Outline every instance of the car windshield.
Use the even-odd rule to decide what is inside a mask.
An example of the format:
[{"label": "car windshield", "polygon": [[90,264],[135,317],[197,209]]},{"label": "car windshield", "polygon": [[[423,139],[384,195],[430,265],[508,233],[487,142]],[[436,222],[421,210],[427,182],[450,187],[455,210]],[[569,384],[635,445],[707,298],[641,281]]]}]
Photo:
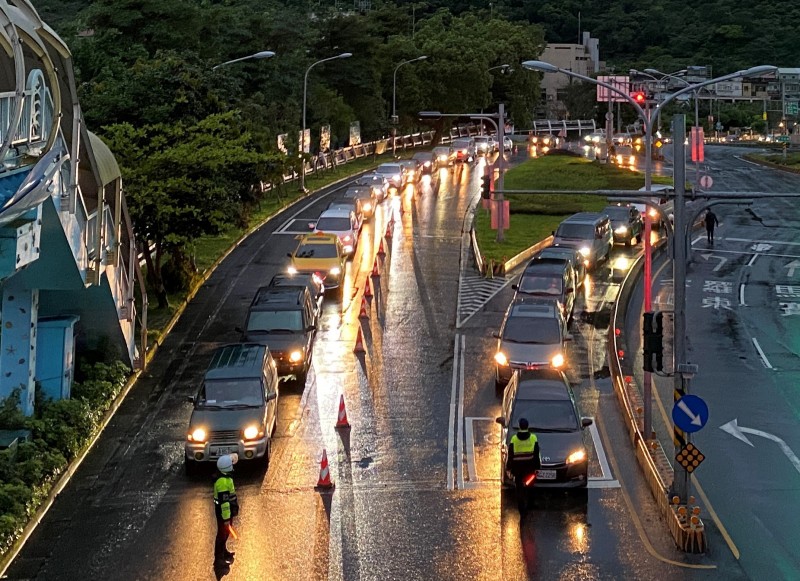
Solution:
[{"label": "car windshield", "polygon": [[506,323],[503,334],[503,340],[517,343],[536,344],[544,344],[549,345],[561,343],[561,333],[559,325],[556,319],[552,318],[537,318],[533,320],[529,317],[509,317]]},{"label": "car windshield", "polygon": [[536,433],[558,431],[574,431],[578,430],[578,423],[571,400],[530,400],[518,399],[515,404],[511,424],[514,428],[519,426],[519,418],[523,417],[528,420],[531,432]]},{"label": "car windshield", "polygon": [[603,212],[609,216],[612,220],[627,220],[629,216],[630,212],[629,208],[625,207],[614,206],[605,208]]},{"label": "car windshield", "polygon": [[467,148],[471,145],[471,141],[467,140],[457,140],[453,142],[453,147],[461,149],[463,148]]},{"label": "car windshield", "polygon": [[255,310],[250,313],[247,324],[247,332],[286,333],[301,332],[303,328],[302,312],[299,310]]},{"label": "car windshield", "polygon": [[371,192],[366,188],[351,188],[346,191],[343,195],[344,198],[348,200],[354,200],[371,197]]},{"label": "car windshield", "polygon": [[234,379],[232,380],[206,380],[198,400],[198,407],[219,407],[223,408],[248,407],[259,407],[264,404],[262,387],[258,379]]},{"label": "car windshield", "polygon": [[557,237],[578,239],[585,240],[589,240],[594,238],[595,229],[593,225],[589,224],[584,224],[562,223],[558,228],[556,235]]},{"label": "car windshield", "polygon": [[383,165],[385,166],[380,166],[377,170],[378,173],[383,174],[397,174],[402,171],[400,165]]},{"label": "car windshield", "polygon": [[335,244],[301,244],[298,248],[295,254],[295,258],[334,258],[338,256],[337,249]]},{"label": "car windshield", "polygon": [[574,252],[566,249],[560,250],[553,250],[547,249],[542,251],[539,255],[540,258],[545,258],[551,260],[559,260],[567,262],[574,260]]},{"label": "car windshield", "polygon": [[535,275],[528,276],[523,275],[519,284],[519,292],[530,294],[542,294],[556,296],[562,295],[562,278],[558,277]]},{"label": "car windshield", "polygon": [[438,148],[434,148],[433,153],[436,155],[444,155],[446,156],[450,154],[450,148],[448,147],[436,147]]},{"label": "car windshield", "polygon": [[324,217],[319,219],[316,225],[316,230],[322,232],[328,231],[335,232],[340,232],[349,231],[351,228],[350,218],[346,217]]}]

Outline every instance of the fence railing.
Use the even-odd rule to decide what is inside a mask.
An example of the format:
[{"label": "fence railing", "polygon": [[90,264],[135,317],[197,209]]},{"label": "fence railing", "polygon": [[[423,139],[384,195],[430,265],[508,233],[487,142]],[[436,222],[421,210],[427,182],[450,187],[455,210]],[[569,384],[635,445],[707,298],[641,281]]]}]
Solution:
[{"label": "fence railing", "polygon": [[[319,153],[305,164],[306,175],[312,174],[318,171],[330,169],[370,155],[381,155],[392,149],[392,138],[389,137],[369,142],[341,148],[333,151]],[[432,143],[435,131],[427,131],[394,137],[395,143],[394,148],[399,151],[404,151],[410,148],[426,146]],[[479,126],[474,124],[455,126],[442,135],[441,142],[445,144],[459,137],[473,136],[479,132]],[[299,172],[295,171],[283,176],[283,184],[299,178]],[[265,190],[271,188],[272,184],[261,184]]]}]

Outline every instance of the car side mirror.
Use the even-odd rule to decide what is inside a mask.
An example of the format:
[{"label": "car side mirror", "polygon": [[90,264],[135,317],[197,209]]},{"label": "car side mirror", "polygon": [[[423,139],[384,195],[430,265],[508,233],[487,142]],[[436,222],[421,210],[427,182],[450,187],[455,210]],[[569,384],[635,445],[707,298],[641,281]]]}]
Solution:
[{"label": "car side mirror", "polygon": [[267,394],[266,399],[267,401],[271,401],[277,399],[277,392],[271,392]]},{"label": "car side mirror", "polygon": [[308,228],[312,230],[315,229],[316,225],[316,223],[314,222],[309,222],[308,224]]},{"label": "car side mirror", "polygon": [[291,252],[290,252],[286,254],[287,257],[292,258],[293,258],[293,256]]},{"label": "car side mirror", "polygon": [[555,231],[551,231],[551,235],[555,236],[556,232]]},{"label": "car side mirror", "polygon": [[190,403],[194,404],[195,402],[195,396],[187,396],[187,401]]},{"label": "car side mirror", "polygon": [[498,339],[502,338],[501,337],[500,333],[495,331],[496,332],[492,332],[492,337]]},{"label": "car side mirror", "polygon": [[506,425],[505,420],[503,417],[497,417],[495,421],[500,425],[503,427],[507,426]]},{"label": "car side mirror", "polygon": [[512,284],[512,290],[518,291],[519,289],[519,285],[517,284]]},{"label": "car side mirror", "polygon": [[582,418],[581,419],[581,424],[582,428],[590,427],[593,423],[593,418],[584,417]]}]

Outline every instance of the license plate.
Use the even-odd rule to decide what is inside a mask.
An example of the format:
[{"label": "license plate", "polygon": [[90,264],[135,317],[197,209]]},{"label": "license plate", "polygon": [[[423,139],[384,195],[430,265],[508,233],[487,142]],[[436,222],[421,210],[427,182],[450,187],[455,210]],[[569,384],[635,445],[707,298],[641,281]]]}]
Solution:
[{"label": "license plate", "polygon": [[238,453],[238,446],[215,446],[211,447],[210,454],[212,456],[217,457],[229,454]]},{"label": "license plate", "polygon": [[544,480],[552,480],[556,479],[556,474],[557,474],[555,470],[537,470],[537,478]]}]

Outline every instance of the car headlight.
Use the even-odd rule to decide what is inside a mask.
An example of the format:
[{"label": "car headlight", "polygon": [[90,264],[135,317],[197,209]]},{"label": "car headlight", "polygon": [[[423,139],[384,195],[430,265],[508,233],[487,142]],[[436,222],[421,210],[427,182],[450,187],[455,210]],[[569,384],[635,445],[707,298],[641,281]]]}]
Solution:
[{"label": "car headlight", "polygon": [[564,364],[565,360],[563,354],[559,353],[552,358],[551,363],[552,367],[557,368],[555,369],[561,368]]},{"label": "car headlight", "polygon": [[342,238],[343,242],[347,242],[351,241],[352,237],[350,235],[346,235]]},{"label": "car headlight", "polygon": [[324,277],[319,274],[321,273],[313,273],[312,278],[316,284],[321,285],[322,285],[324,281]]},{"label": "car headlight", "polygon": [[578,463],[584,461],[586,458],[586,452],[583,450],[579,450],[569,455],[566,461],[567,465]]},{"label": "car headlight", "polygon": [[623,256],[619,256],[614,262],[613,266],[615,270],[627,271],[630,265],[629,259]]},{"label": "car headlight", "polygon": [[258,425],[251,425],[246,427],[243,431],[243,435],[245,440],[254,440],[263,435],[262,429],[261,431]]},{"label": "car headlight", "polygon": [[189,435],[188,439],[191,441],[196,442],[202,443],[206,441],[207,433],[203,428],[195,428]]},{"label": "car headlight", "polygon": [[336,276],[340,274],[341,272],[341,268],[337,266],[335,267],[334,267],[329,270],[329,274]]},{"label": "car headlight", "polygon": [[648,212],[649,216],[652,218],[656,218],[658,214],[658,213],[655,209],[651,208],[650,208]]},{"label": "car headlight", "polygon": [[426,161],[425,163],[424,161],[424,165],[425,167],[429,167],[431,166],[431,162],[430,161]]},{"label": "car headlight", "polygon": [[349,253],[353,252],[354,249],[352,245],[345,245],[344,244],[343,249],[345,253]]},{"label": "car headlight", "polygon": [[508,365],[508,361],[506,355],[505,357],[504,353],[498,351],[495,355],[494,358],[498,365],[503,366],[504,366]]},{"label": "car headlight", "polygon": [[585,258],[589,256],[591,251],[590,248],[586,247],[583,247],[579,249],[580,254]]},{"label": "car headlight", "polygon": [[624,226],[620,226],[614,230],[615,233],[620,234],[626,234],[628,231],[628,227],[623,225]]},{"label": "car headlight", "polygon": [[298,350],[297,350],[290,352],[289,358],[290,362],[295,363],[301,361],[303,357],[302,351]]},{"label": "car headlight", "polygon": [[297,270],[294,266],[290,266],[287,268],[287,272],[292,275],[297,274],[298,271]]},{"label": "car headlight", "polygon": [[372,204],[368,202],[364,204],[363,208],[365,212],[368,212],[372,210]]},{"label": "car headlight", "polygon": [[635,165],[635,156],[630,156],[629,160],[629,164],[631,165]]},{"label": "car headlight", "polygon": [[439,161],[443,162],[448,160],[448,156],[442,155],[440,155],[438,159]]},{"label": "car headlight", "polygon": [[392,176],[392,179],[395,181],[399,181],[401,179],[401,175],[400,174],[396,174]]}]

